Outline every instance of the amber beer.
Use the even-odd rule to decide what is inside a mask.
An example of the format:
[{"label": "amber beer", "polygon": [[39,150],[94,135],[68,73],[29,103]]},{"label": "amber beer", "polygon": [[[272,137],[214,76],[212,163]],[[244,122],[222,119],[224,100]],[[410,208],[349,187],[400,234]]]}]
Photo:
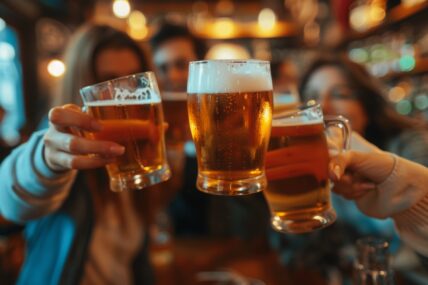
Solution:
[{"label": "amber beer", "polygon": [[323,122],[311,124],[283,125],[273,125],[266,164],[267,168],[266,172],[269,183],[268,188],[265,192],[265,196],[268,201],[273,217],[273,224],[275,228],[281,230],[284,226],[284,220],[289,231],[297,233],[309,231],[321,227],[323,221],[311,218],[321,213],[327,212],[331,209],[330,200],[330,185],[328,177],[328,167],[329,157],[326,139],[324,133],[324,127]]},{"label": "amber beer", "polygon": [[188,116],[187,107],[187,94],[179,92],[163,92],[162,97],[162,102],[164,113],[165,121],[169,124],[165,136],[166,144],[170,147],[182,147],[186,141],[191,139]]},{"label": "amber beer", "polygon": [[188,102],[189,118],[192,135],[196,147],[198,163],[198,175],[197,186],[199,190],[212,194],[229,195],[238,195],[249,194],[261,191],[267,186],[264,171],[264,161],[271,127],[272,101],[272,87],[269,69],[245,64],[236,69],[228,69],[226,61],[206,61],[194,63],[204,65],[206,69],[206,79],[210,82],[202,82],[196,78],[192,78],[192,66],[188,89]]},{"label": "amber beer", "polygon": [[288,111],[274,116],[270,141],[266,161],[266,173],[269,185],[264,193],[270,208],[273,228],[280,232],[303,233],[328,226],[335,221],[336,215],[330,201],[330,182],[328,176],[329,155],[325,130],[335,126],[341,133],[341,145],[337,145],[336,152],[348,148],[350,128],[347,120],[340,116],[330,117],[324,120],[320,105],[303,107],[301,110]]},{"label": "amber beer", "polygon": [[158,88],[153,73],[148,72],[129,76],[90,86],[81,89],[82,98],[84,102],[86,112],[98,119],[102,126],[101,131],[85,134],[90,138],[98,140],[113,141],[125,147],[125,153],[116,158],[114,162],[106,166],[110,179],[110,186],[113,191],[121,191],[131,189],[141,189],[167,180],[171,174],[167,163],[165,149],[163,112]]},{"label": "amber beer", "polygon": [[115,163],[106,166],[111,177],[119,177],[125,175],[133,174],[141,172],[148,173],[162,168],[165,160],[163,149],[163,129],[161,117],[162,115],[162,107],[160,103],[154,104],[143,104],[113,105],[108,102],[96,103],[87,105],[88,112],[98,119],[102,126],[102,131],[93,134],[93,137],[98,140],[104,140],[113,141],[125,147],[125,151],[124,155],[120,156]]}]

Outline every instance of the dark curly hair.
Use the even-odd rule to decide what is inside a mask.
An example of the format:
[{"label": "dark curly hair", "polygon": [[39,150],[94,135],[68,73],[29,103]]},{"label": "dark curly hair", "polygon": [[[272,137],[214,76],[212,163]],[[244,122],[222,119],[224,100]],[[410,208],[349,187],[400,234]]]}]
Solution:
[{"label": "dark curly hair", "polygon": [[198,59],[203,59],[206,53],[207,49],[204,41],[191,33],[189,29],[185,26],[172,23],[165,21],[160,24],[159,28],[153,36],[151,37],[150,42],[152,49],[155,50],[159,48],[163,44],[168,41],[172,39],[179,38],[185,38],[190,40],[194,48],[194,50]]}]

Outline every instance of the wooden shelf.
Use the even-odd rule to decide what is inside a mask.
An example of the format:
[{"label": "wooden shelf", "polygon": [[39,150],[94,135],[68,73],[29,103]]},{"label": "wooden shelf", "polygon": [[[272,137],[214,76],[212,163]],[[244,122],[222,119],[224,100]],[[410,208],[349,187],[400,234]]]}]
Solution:
[{"label": "wooden shelf", "polygon": [[391,29],[405,20],[407,20],[416,16],[428,13],[428,1],[427,1],[411,6],[406,6],[402,4],[395,7],[388,11],[385,19],[382,23],[366,31],[362,32],[351,31],[348,37],[345,38],[343,45],[346,45],[353,41],[370,37],[371,36]]},{"label": "wooden shelf", "polygon": [[380,77],[380,79],[385,80],[393,80],[403,78],[401,77],[411,76],[415,75],[428,73],[428,58],[418,58],[420,59],[416,59],[416,63],[415,67],[411,70],[406,72],[391,72],[387,74],[384,76]]}]

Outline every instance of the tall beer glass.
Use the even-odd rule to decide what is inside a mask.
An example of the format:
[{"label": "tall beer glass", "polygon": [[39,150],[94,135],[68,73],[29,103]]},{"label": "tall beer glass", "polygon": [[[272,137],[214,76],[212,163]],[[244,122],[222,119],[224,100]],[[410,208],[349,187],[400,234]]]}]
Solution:
[{"label": "tall beer glass", "polygon": [[272,126],[272,131],[266,161],[266,172],[269,183],[268,187],[264,194],[270,208],[272,227],[279,232],[302,233],[325,227],[334,222],[336,218],[335,212],[331,205],[330,196],[330,182],[328,178],[329,151],[325,132],[329,131],[336,134],[333,142],[339,142],[340,145],[332,143],[337,146],[336,152],[348,147],[350,128],[346,119],[339,116],[324,119],[320,106],[315,104],[297,111],[274,115]]},{"label": "tall beer glass", "polygon": [[154,74],[151,72],[147,72],[128,76],[85,87],[80,90],[86,111],[99,120],[102,125],[102,131],[86,134],[93,139],[114,141],[125,147],[125,153],[117,158],[115,162],[106,166],[110,179],[110,188],[116,192],[128,189],[141,189],[169,179],[171,175],[166,159],[165,150],[163,116],[160,94]]},{"label": "tall beer glass", "polygon": [[184,92],[162,92],[162,103],[164,112],[164,116],[165,120],[168,124],[168,128],[166,132],[166,143],[169,148],[182,148],[185,142],[191,139],[188,117],[187,104],[187,94]]},{"label": "tall beer glass", "polygon": [[233,60],[209,60],[190,63],[188,85],[188,108],[191,131],[196,147],[198,163],[198,169],[197,188],[206,193],[222,195],[244,195],[258,192],[264,189],[267,184],[264,171],[264,162],[270,133],[272,116],[272,84],[269,62],[252,60],[245,61]]}]

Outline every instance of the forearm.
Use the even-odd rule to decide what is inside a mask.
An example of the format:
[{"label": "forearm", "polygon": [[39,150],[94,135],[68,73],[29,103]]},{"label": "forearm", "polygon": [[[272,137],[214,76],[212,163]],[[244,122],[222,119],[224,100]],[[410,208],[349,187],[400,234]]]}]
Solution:
[{"label": "forearm", "polygon": [[19,147],[3,161],[0,167],[0,214],[10,221],[21,223],[37,218],[52,212],[59,208],[67,196],[75,177],[76,171],[70,171],[59,173],[55,173],[48,168],[43,157],[43,132],[36,132],[27,143]]},{"label": "forearm", "polygon": [[392,172],[389,176],[383,183],[379,184],[376,190],[369,193],[357,201],[358,207],[365,213],[371,216],[381,218],[392,217],[400,234],[401,238],[418,252],[424,255],[428,256],[428,168],[404,159],[396,157],[395,165]]}]

